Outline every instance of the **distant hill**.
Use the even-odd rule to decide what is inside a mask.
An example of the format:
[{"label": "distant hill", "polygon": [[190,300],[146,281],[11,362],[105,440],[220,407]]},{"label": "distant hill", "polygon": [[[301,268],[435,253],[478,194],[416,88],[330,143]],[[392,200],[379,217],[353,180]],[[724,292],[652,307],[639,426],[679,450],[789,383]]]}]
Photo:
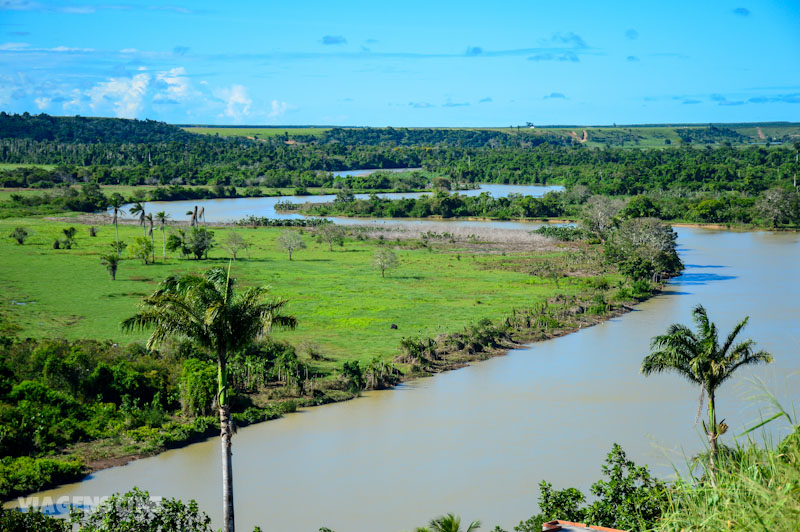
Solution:
[{"label": "distant hill", "polygon": [[187,141],[195,137],[178,127],[161,122],[150,120],[139,120],[114,118],[58,117],[45,114],[33,115],[26,113],[21,115],[2,112],[0,116],[0,138],[12,138],[73,143],[153,143],[173,141]]},{"label": "distant hill", "polygon": [[217,126],[181,125],[183,129],[191,133],[228,138],[237,137],[261,141],[282,137],[286,140],[321,144],[332,143],[363,145],[425,146],[446,145],[462,147],[535,146],[545,142],[554,145],[582,144],[592,147],[654,148],[675,145],[720,146],[727,145],[736,146],[792,143],[800,141],[800,123],[782,122],[760,123],[700,124],[654,124],[587,126],[571,125],[517,126],[504,128],[480,127],[446,128],[392,128],[313,126]]}]

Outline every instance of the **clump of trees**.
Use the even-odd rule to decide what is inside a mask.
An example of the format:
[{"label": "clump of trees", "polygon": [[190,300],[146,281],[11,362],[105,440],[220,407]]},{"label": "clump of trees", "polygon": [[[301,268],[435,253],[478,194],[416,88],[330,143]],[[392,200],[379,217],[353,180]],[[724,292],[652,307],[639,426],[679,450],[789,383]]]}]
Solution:
[{"label": "clump of trees", "polygon": [[[652,476],[646,466],[638,466],[626,457],[626,453],[618,444],[614,444],[602,467],[602,472],[606,479],[595,482],[589,490],[596,500],[590,504],[586,504],[586,495],[576,488],[568,488],[561,490],[554,490],[552,484],[545,481],[540,482],[539,508],[541,512],[522,522],[513,529],[518,532],[541,532],[543,523],[558,519],[624,530],[648,530],[656,524],[668,499],[667,487],[664,482]],[[499,527],[496,531],[503,532]]]},{"label": "clump of trees", "polygon": [[618,265],[620,272],[633,279],[649,279],[657,283],[664,277],[680,272],[684,268],[676,249],[677,233],[667,224],[655,218],[633,218],[620,221],[608,235],[604,250],[606,256],[609,261]]},{"label": "clump of trees", "polygon": [[195,226],[189,230],[179,229],[168,237],[165,244],[166,250],[173,251],[180,251],[183,257],[194,256],[195,260],[206,259],[210,250],[215,246],[214,236],[214,232],[205,227]]}]

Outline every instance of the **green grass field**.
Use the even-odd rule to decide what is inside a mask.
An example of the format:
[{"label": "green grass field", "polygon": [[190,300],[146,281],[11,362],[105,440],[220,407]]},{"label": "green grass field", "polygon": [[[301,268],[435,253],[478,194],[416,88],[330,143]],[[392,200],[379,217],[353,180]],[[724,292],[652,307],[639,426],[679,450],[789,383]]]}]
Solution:
[{"label": "green grass field", "polygon": [[55,169],[56,165],[42,164],[15,163],[0,163],[0,171],[8,170],[12,170],[18,168],[26,168],[37,167],[49,170]]},{"label": "green grass field", "polygon": [[183,127],[182,129],[188,132],[192,133],[208,135],[217,135],[221,137],[244,137],[256,139],[277,136],[282,136],[286,134],[290,136],[297,135],[303,135],[320,136],[331,128],[316,128],[313,127],[307,128],[256,127],[250,128],[226,127]]},{"label": "green grass field", "polygon": [[[582,283],[561,281],[559,290],[549,281],[507,269],[507,261],[514,256],[478,255],[465,250],[429,251],[425,249],[397,249],[401,265],[383,278],[372,266],[372,257],[378,243],[348,239],[344,247],[329,251],[327,244],[316,243],[307,231],[303,237],[309,248],[296,252],[291,263],[275,242],[282,229],[216,228],[216,241],[221,242],[228,231],[239,231],[253,246],[250,256],[233,263],[233,274],[245,285],[271,285],[274,294],[289,299],[288,312],[298,317],[300,325],[296,331],[274,333],[298,347],[304,342],[316,343],[324,354],[338,360],[346,358],[366,362],[376,355],[388,360],[398,353],[399,341],[404,337],[456,331],[483,318],[501,319],[514,308],[533,305],[558,292],[569,294],[580,292]],[[53,250],[52,243],[69,224],[30,218],[0,221],[0,250],[3,260],[0,288],[2,306],[12,320],[22,327],[19,337],[51,337],[111,339],[124,343],[145,338],[145,334],[125,335],[119,330],[119,322],[134,313],[140,299],[154,290],[157,283],[170,274],[205,270],[213,266],[227,266],[229,262],[224,249],[215,247],[207,261],[177,259],[173,254],[164,264],[161,258],[161,232],[155,231],[157,263],[145,266],[138,259],[123,260],[114,282],[99,262],[99,254],[108,252],[114,237],[114,226],[100,226],[97,237],[90,237],[86,226],[77,224],[77,247],[70,250]],[[7,237],[14,227],[24,225],[32,236],[21,246]],[[120,226],[120,238],[129,243],[143,232],[138,226]]]},{"label": "green grass field", "polygon": [[[694,129],[701,130],[707,128],[708,124],[677,124],[675,125],[619,125],[615,127],[595,126],[562,126],[529,128],[525,127],[505,127],[437,128],[444,129],[488,130],[538,135],[550,134],[582,140],[585,129],[588,137],[586,144],[593,147],[612,146],[621,146],[631,148],[654,148],[679,145],[681,141],[676,129]],[[793,142],[800,139],[800,124],[793,123],[783,124],[717,124],[718,127],[730,129],[749,138],[744,142],[733,142],[734,145],[772,141]],[[237,136],[259,139],[281,135],[321,135],[330,129],[329,127],[285,128],[277,127],[183,127],[184,130],[195,133],[213,135],[217,134],[224,137]],[[704,145],[704,142],[694,141],[693,145]],[[708,145],[717,145],[713,142]]]}]

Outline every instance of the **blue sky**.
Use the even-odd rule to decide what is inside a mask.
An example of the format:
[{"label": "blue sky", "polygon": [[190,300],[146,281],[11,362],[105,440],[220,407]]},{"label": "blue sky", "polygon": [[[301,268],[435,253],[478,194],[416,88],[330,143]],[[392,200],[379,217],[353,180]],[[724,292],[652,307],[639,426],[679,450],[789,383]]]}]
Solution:
[{"label": "blue sky", "polygon": [[315,1],[289,2],[171,2],[96,3],[75,1],[0,0],[0,109],[9,112],[148,118],[175,123],[230,124],[320,124],[390,126],[504,126],[522,124],[603,124],[685,122],[800,121],[800,3],[796,0],[657,2],[424,1],[382,2]]}]

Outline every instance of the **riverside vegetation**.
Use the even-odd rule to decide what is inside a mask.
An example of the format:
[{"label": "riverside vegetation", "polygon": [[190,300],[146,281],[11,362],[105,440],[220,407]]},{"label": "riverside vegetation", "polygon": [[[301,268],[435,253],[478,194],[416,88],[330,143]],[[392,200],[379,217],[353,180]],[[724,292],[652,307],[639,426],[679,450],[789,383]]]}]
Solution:
[{"label": "riverside vegetation", "polygon": [[[216,395],[214,356],[201,344],[180,336],[149,349],[140,343],[149,333],[120,331],[119,324],[132,313],[139,301],[172,274],[201,273],[214,265],[228,267],[233,255],[230,241],[248,244],[231,268],[245,287],[271,285],[275,294],[288,299],[287,310],[300,321],[295,332],[273,331],[270,338],[230,353],[231,418],[240,425],[271,419],[301,407],[351,398],[364,389],[381,388],[501,353],[521,342],[547,338],[595,323],[650,294],[659,276],[680,269],[670,230],[663,256],[640,246],[641,256],[650,266],[634,273],[597,241],[571,239],[575,230],[555,230],[564,240],[519,231],[454,229],[438,224],[416,227],[350,227],[330,232],[326,224],[311,228],[177,226],[166,224],[147,237],[148,226],[129,219],[90,230],[80,224],[25,218],[25,243],[9,237],[0,243],[9,274],[0,279],[4,295],[3,385],[2,422],[4,429],[1,492],[4,498],[79,477],[88,471],[207,437],[215,432],[216,421],[211,415]],[[287,231],[307,248],[296,250],[291,262],[278,244]],[[392,269],[375,270],[375,256],[388,252],[397,259]],[[13,235],[20,221],[0,221],[2,231]],[[50,245],[68,233],[72,235],[70,247]],[[156,239],[165,241],[166,260],[152,246]],[[111,276],[108,262],[123,250]]]},{"label": "riverside vegetation", "polygon": [[[591,486],[595,500],[587,505],[585,494],[574,488],[557,490],[545,480],[540,484],[539,513],[515,526],[514,532],[538,532],[545,521],[564,519],[635,531],[724,530],[795,530],[800,520],[800,425],[767,391],[773,415],[739,435],[749,439],[732,447],[717,444],[716,440],[726,431],[710,432],[708,452],[696,457],[686,472],[670,483],[652,477],[646,467],[637,466],[627,458],[621,447],[615,444],[602,467],[603,478]],[[68,522],[51,518],[34,511],[25,514],[0,509],[0,524],[3,530],[28,531],[115,531],[141,529],[165,532],[180,529],[210,531],[210,520],[193,501],[187,504],[177,500],[168,500],[156,506],[145,493],[135,489],[123,495],[116,495],[89,512],[73,508]],[[653,338],[653,352],[642,361],[643,372],[652,372],[655,366],[674,369],[694,382],[704,382],[705,377],[726,381],[741,365],[769,361],[769,354],[753,351],[753,341],[748,339],[733,345],[747,319],[736,325],[721,349],[718,343],[716,328],[699,306],[694,312],[698,327],[697,336],[682,325],[670,325],[667,334]],[[778,419],[788,421],[791,433],[776,446],[767,439],[760,447],[748,434]],[[428,526],[415,528],[416,532],[462,531],[460,516],[447,514],[431,520]],[[481,527],[480,521],[473,521],[466,528],[473,531]],[[319,532],[333,532],[322,526]],[[506,532],[498,526],[493,532]],[[714,423],[713,407],[709,414]]]},{"label": "riverside vegetation", "polygon": [[[151,186],[134,192],[136,200],[273,195],[294,191],[302,194],[315,187],[364,191],[416,190],[431,186],[447,189],[468,187],[477,183],[564,184],[569,198],[556,196],[541,210],[518,200],[511,205],[492,205],[490,209],[467,209],[461,215],[505,218],[579,216],[580,207],[590,195],[617,197],[629,203],[631,212],[682,222],[796,227],[800,219],[797,180],[800,143],[784,130],[781,146],[747,145],[747,135],[725,127],[675,128],[676,144],[632,149],[584,144],[567,136],[532,130],[482,130],[335,128],[313,135],[299,135],[290,140],[278,135],[255,141],[244,137],[225,138],[194,135],[167,124],[114,119],[64,118],[0,113],[0,164],[13,165],[0,173],[0,186],[39,190],[72,183]],[[16,190],[2,206],[4,211],[30,213],[69,209],[94,210],[97,204],[75,198],[80,192],[26,195]],[[422,172],[386,173],[335,179],[331,171],[360,168],[422,168]],[[453,216],[433,209],[428,214]],[[401,210],[386,216],[408,216]]]},{"label": "riverside vegetation", "polygon": [[[226,266],[236,252],[218,245],[240,239],[248,244],[233,270],[246,286],[272,285],[300,322],[296,332],[278,332],[231,355],[229,402],[234,422],[241,425],[270,419],[304,406],[351,398],[366,388],[379,388],[504,352],[519,342],[552,337],[596,322],[649,295],[660,280],[680,270],[673,232],[653,216],[700,216],[702,202],[717,200],[704,221],[728,221],[778,227],[796,224],[796,152],[785,147],[643,150],[596,150],[564,140],[501,133],[428,131],[406,134],[401,142],[384,140],[373,130],[346,132],[334,130],[302,142],[205,139],[183,136],[166,125],[111,120],[105,124],[26,116],[23,121],[54,124],[76,135],[67,138],[46,134],[47,127],[9,129],[21,134],[4,135],[0,149],[3,162],[24,165],[7,171],[5,185],[40,188],[60,185],[59,194],[44,196],[16,190],[2,206],[3,255],[13,277],[0,279],[6,299],[2,315],[2,469],[0,489],[4,498],[80,477],[87,471],[190,442],[218,432],[219,419],[211,415],[218,389],[214,357],[201,343],[175,337],[155,350],[141,345],[146,333],[121,334],[118,324],[166,277]],[[100,185],[153,183],[151,192],[131,188],[130,198],[142,202],[155,194],[205,194],[240,194],[236,187],[332,185],[341,191],[333,207],[347,214],[376,214],[347,210],[371,204],[386,210],[400,204],[379,199],[353,201],[345,180],[334,181],[328,170],[362,166],[415,166],[426,171],[413,177],[442,191],[414,202],[405,214],[427,208],[426,215],[504,218],[564,216],[581,219],[581,229],[546,228],[523,237],[459,232],[432,225],[416,231],[381,227],[348,228],[346,234],[329,240],[319,223],[294,231],[306,245],[290,263],[277,244],[283,223],[254,219],[241,222],[244,227],[161,227],[165,248],[168,234],[170,256],[157,257],[153,228],[129,226],[82,227],[78,220],[57,221],[20,217],[44,213],[100,210],[125,198],[106,197]],[[541,198],[469,199],[445,193],[446,189],[478,182],[563,182],[568,191]],[[644,497],[663,492],[661,483],[648,479],[615,448],[609,458],[610,486],[599,482],[596,496],[618,501],[618,491],[642,484]],[[705,484],[688,479],[672,508],[701,507],[703,498],[691,499]],[[542,485],[544,501],[565,501],[581,513],[582,494],[560,494]],[[385,250],[395,254],[399,264],[381,277],[372,259]],[[201,529],[203,518],[194,507],[173,506]],[[771,462],[771,448],[763,454],[748,449],[739,455]],[[719,487],[725,474],[721,457],[714,471]],[[354,134],[353,148],[343,150],[340,141]],[[101,144],[92,128],[107,126]],[[793,478],[791,469],[773,473],[778,478]],[[4,511],[1,519],[23,519]],[[118,256],[112,276],[109,259]],[[435,150],[424,144],[438,138]],[[437,315],[437,327],[427,317]]]}]

